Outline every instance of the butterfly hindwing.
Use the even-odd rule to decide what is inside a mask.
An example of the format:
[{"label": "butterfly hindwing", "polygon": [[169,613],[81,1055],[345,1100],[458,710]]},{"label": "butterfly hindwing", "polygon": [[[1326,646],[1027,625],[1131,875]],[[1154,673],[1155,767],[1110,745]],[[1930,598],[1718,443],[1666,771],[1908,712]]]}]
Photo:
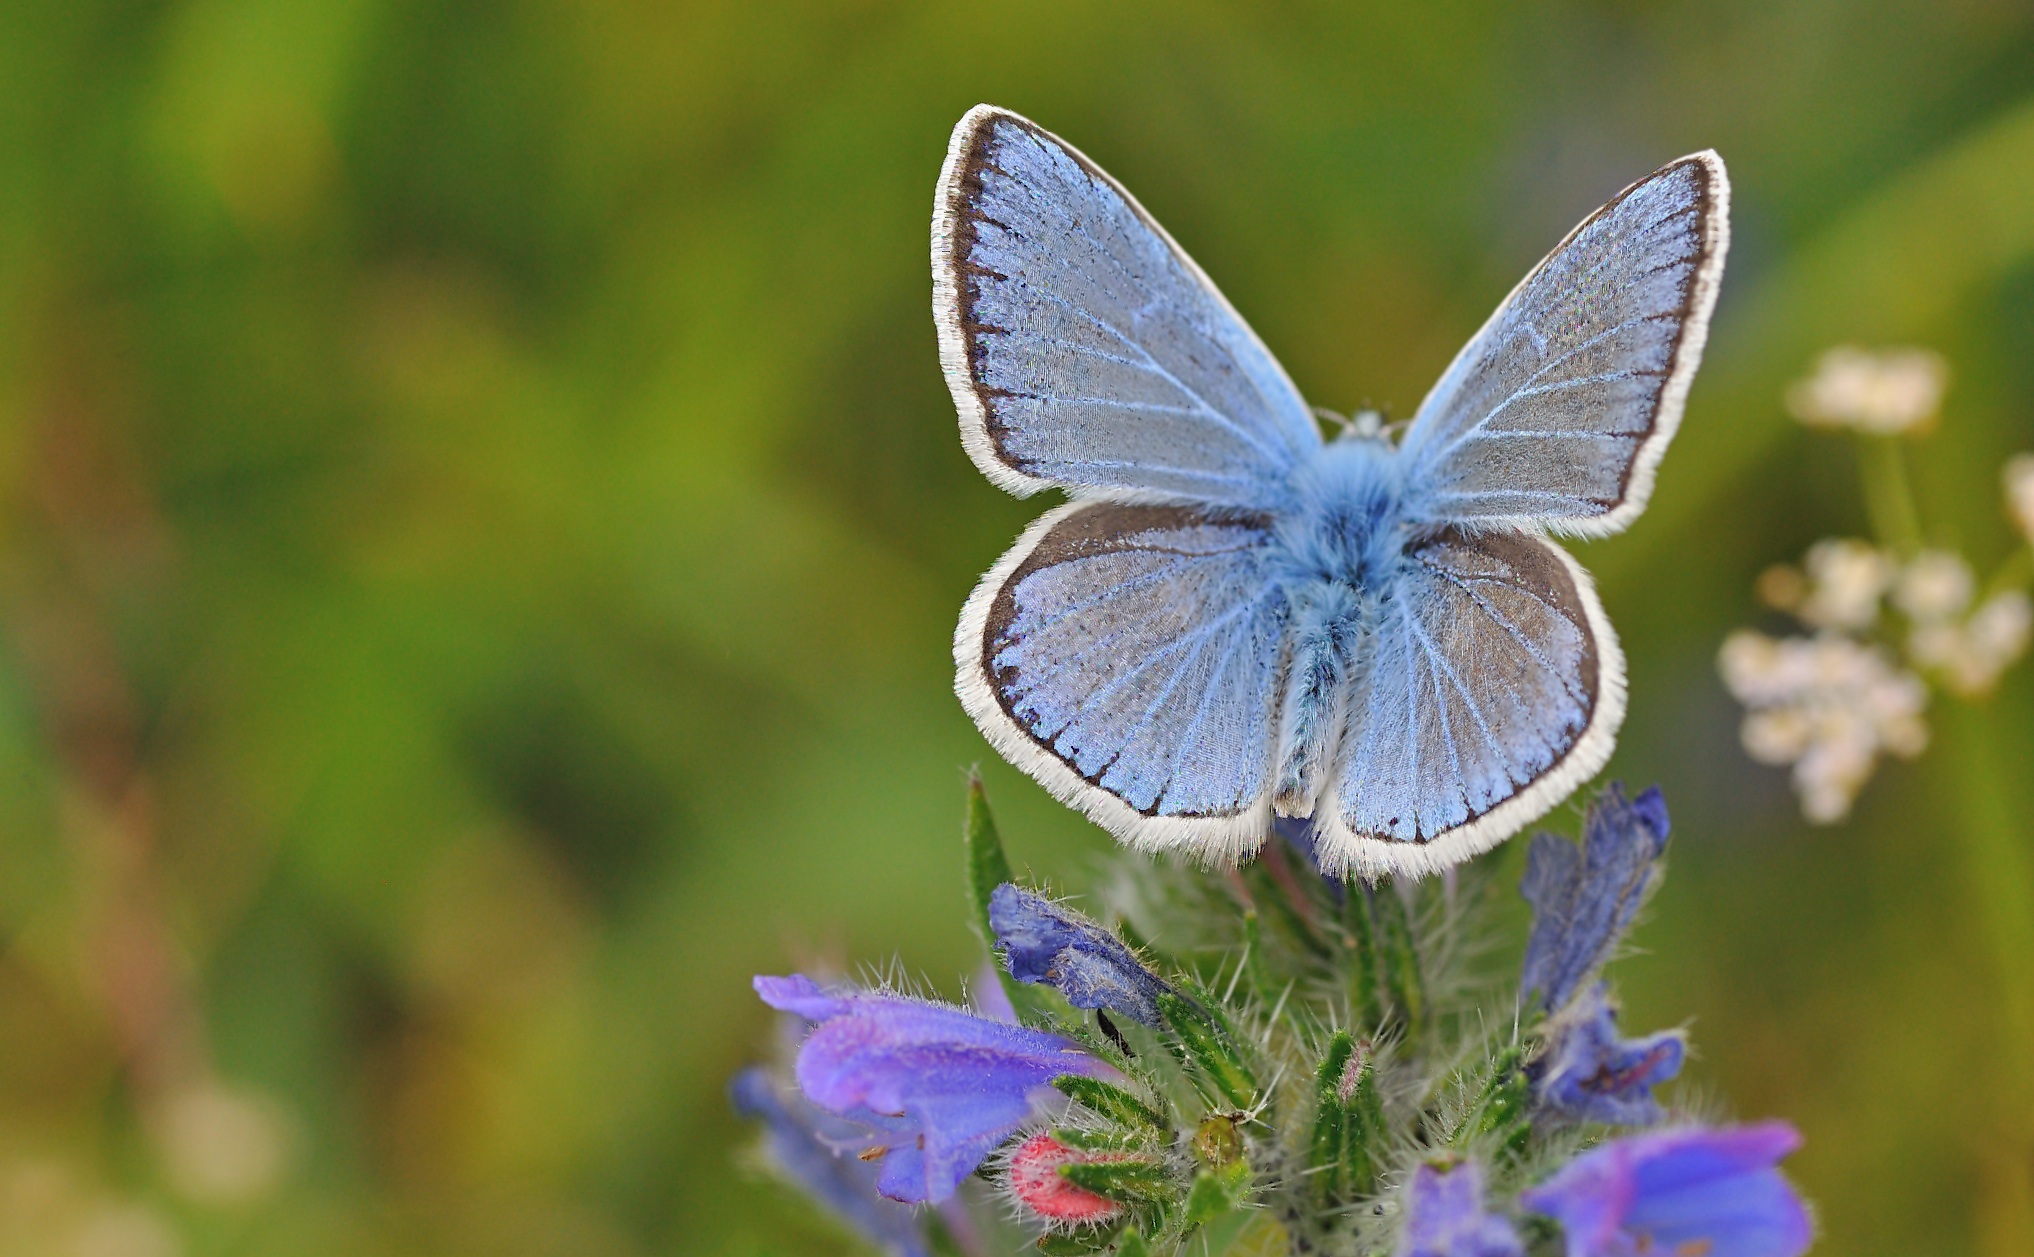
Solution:
[{"label": "butterfly hindwing", "polygon": [[1488,848],[1542,814],[1606,762],[1624,707],[1622,654],[1585,573],[1556,543],[1528,534],[1447,529],[1410,547],[1404,569],[1377,608],[1336,779],[1316,810],[1315,823],[1323,865],[1366,875],[1435,872]]},{"label": "butterfly hindwing", "polygon": [[1074,503],[1045,514],[985,577],[965,607],[955,641],[958,692],[974,720],[1008,758],[1119,836],[1148,849],[1182,849],[1204,860],[1231,859],[1256,847],[1270,826],[1269,789],[1285,618],[1284,597],[1266,569],[1271,534],[1263,518],[1213,515],[1185,507]]},{"label": "butterfly hindwing", "polygon": [[1289,471],[1321,443],[1314,419],[1284,371],[1203,273],[1125,190],[1067,143],[1016,115],[981,105],[957,125],[936,194],[932,242],[934,306],[944,372],[960,413],[964,444],[977,465],[997,484],[1020,495],[1054,486],[1108,496],[1266,508],[1281,500]]},{"label": "butterfly hindwing", "polygon": [[1425,520],[1542,526],[1576,534],[1601,535],[1620,530],[1644,508],[1658,462],[1678,424],[1705,339],[1728,243],[1728,181],[1721,160],[1707,152],[1678,160],[1631,187],[1586,219],[1521,282],[1456,359],[1416,412],[1403,446],[1410,509]]}]

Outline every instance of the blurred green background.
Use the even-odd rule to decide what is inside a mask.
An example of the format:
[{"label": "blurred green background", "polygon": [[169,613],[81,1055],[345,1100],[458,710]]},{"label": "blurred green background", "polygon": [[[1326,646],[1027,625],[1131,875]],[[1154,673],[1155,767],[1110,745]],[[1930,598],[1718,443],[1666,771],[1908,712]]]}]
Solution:
[{"label": "blurred green background", "polygon": [[[1612,772],[1666,787],[1677,821],[1673,872],[1621,980],[1635,1028],[1693,1021],[1693,1086],[1806,1130],[1793,1172],[1819,1204],[1829,1254],[2034,1252],[2033,667],[1979,709],[1939,702],[1928,755],[1881,772],[1847,825],[1804,828],[1781,774],[1749,763],[1712,661],[1722,634],[1757,617],[1752,578],[1820,536],[1865,530],[1849,445],[1786,420],[1779,394],[1831,342],[1924,343],[1956,370],[1943,421],[1913,463],[1930,531],[1988,568],[2012,547],[1996,468],[2034,440],[2034,11],[2018,0],[1096,5],[27,0],[0,13],[0,1255],[847,1253],[824,1223],[739,1168],[722,1083],[769,1039],[750,973],[891,960],[950,993],[979,959],[961,915],[958,827],[964,766],[990,754],[949,693],[950,625],[970,584],[1039,508],[994,491],[962,456],[928,318],[927,218],[949,127],[977,100],[1011,106],[1069,137],[1124,180],[1216,277],[1318,405],[1405,413],[1509,285],[1585,211],[1670,157],[1713,145],[1735,177],[1735,243],[1707,363],[1650,513],[1625,537],[1580,547],[1631,652],[1632,715]],[[999,762],[986,766],[1015,859],[1079,888],[1109,842]]]}]

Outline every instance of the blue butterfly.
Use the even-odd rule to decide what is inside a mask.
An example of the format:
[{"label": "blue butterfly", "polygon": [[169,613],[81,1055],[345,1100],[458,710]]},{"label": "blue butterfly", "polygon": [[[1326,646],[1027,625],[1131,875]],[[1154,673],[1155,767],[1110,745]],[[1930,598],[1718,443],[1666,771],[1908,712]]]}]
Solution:
[{"label": "blue butterfly", "polygon": [[941,359],[969,456],[994,483],[1020,496],[1058,487],[1072,499],[1036,520],[966,601],[954,642],[958,696],[986,736],[1009,759],[1132,847],[1230,863],[1257,849],[1280,816],[1307,822],[1323,871],[1345,876],[1426,875],[1486,850],[1538,818],[1606,764],[1625,709],[1623,656],[1587,574],[1548,534],[1599,536],[1623,530],[1643,509],[1697,369],[1727,250],[1728,177],[1713,151],[1673,161],[1587,217],[1513,291],[1446,370],[1396,444],[1373,424],[1352,425],[1330,442],[1278,362],[1198,267],[1123,187],[1063,140],[1010,112],[980,105],[956,126],[937,190],[931,250]]}]

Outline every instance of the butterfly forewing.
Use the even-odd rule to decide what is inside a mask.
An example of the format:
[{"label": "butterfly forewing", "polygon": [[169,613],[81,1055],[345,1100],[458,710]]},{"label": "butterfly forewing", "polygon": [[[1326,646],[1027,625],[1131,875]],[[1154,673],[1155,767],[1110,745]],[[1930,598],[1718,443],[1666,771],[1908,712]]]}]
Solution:
[{"label": "butterfly forewing", "polygon": [[1585,221],[1522,281],[1455,361],[1422,404],[1404,440],[1409,508],[1418,518],[1536,526],[1590,535],[1617,531],[1644,508],[1658,461],[1677,426],[1704,343],[1727,246],[1728,182],[1720,159],[1705,153],[1678,160],[1628,189]]},{"label": "butterfly forewing", "polygon": [[1366,686],[1355,702],[1337,780],[1314,817],[1324,864],[1365,874],[1434,872],[1506,838],[1603,766],[1623,711],[1622,658],[1585,573],[1556,544],[1527,534],[1448,529],[1410,548],[1406,569],[1379,607],[1367,648]]},{"label": "butterfly forewing", "polygon": [[1108,494],[1262,508],[1282,502],[1290,469],[1320,444],[1314,419],[1282,369],[1201,271],[1123,189],[1073,148],[1025,119],[980,106],[957,126],[936,195],[933,231],[934,304],[944,371],[960,412],[965,445],[983,471],[1004,488],[1023,494],[1051,486]]},{"label": "butterfly forewing", "polygon": [[1283,597],[1266,567],[1271,534],[1262,518],[1209,516],[1191,508],[1088,503],[1059,508],[1041,519],[983,581],[965,608],[955,644],[961,698],[1004,755],[1120,835],[1149,848],[1186,848],[1205,859],[1232,857],[1254,847],[1269,826],[1268,786],[1285,615]]}]

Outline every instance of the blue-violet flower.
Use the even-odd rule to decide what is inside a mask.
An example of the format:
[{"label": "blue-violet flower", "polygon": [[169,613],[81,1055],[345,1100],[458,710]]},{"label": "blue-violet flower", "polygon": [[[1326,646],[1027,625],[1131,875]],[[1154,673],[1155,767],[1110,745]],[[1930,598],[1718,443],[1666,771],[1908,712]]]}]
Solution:
[{"label": "blue-violet flower", "polygon": [[878,1168],[857,1158],[849,1149],[862,1140],[860,1131],[842,1120],[819,1112],[797,1095],[785,1096],[764,1069],[750,1067],[730,1082],[729,1094],[737,1113],[764,1122],[766,1154],[776,1170],[861,1234],[872,1245],[895,1257],[929,1257],[930,1251],[918,1215],[907,1206],[881,1198],[876,1187]]},{"label": "blue-violet flower", "polygon": [[804,1096],[819,1108],[872,1129],[876,1142],[860,1155],[883,1163],[876,1187],[884,1196],[907,1202],[942,1201],[1031,1115],[1034,1096],[1060,1075],[1113,1076],[1114,1070],[1067,1039],[914,998],[859,990],[829,991],[807,976],[755,977],[754,988],[766,1003],[819,1023],[798,1050],[794,1075]]},{"label": "blue-violet flower", "polygon": [[1481,1173],[1475,1162],[1462,1162],[1449,1169],[1425,1163],[1416,1168],[1408,1190],[1406,1230],[1399,1257],[1522,1257],[1523,1248],[1517,1233],[1505,1218],[1483,1212]]},{"label": "blue-violet flower", "polygon": [[1579,1157],[1541,1185],[1520,1194],[1523,1207],[1558,1219],[1565,1232],[1569,1257],[1798,1257],[1812,1241],[1812,1225],[1803,1202],[1775,1165],[1800,1145],[1799,1133],[1782,1121],[1719,1129],[1694,1126],[1615,1139]]},{"label": "blue-violet flower", "polygon": [[1603,964],[1659,874],[1658,861],[1665,848],[1670,828],[1665,804],[1657,788],[1650,788],[1629,801],[1615,782],[1598,795],[1586,812],[1582,846],[1543,831],[1533,837],[1520,890],[1535,910],[1520,989],[1529,999],[1536,991],[1545,1011],[1559,1011]]},{"label": "blue-violet flower", "polygon": [[1051,984],[1076,1008],[1113,1010],[1151,1027],[1161,1024],[1156,999],[1170,988],[1140,962],[1133,951],[1113,934],[1068,908],[1008,882],[998,885],[990,896],[989,917],[1009,973],[1020,982]]},{"label": "blue-violet flower", "polygon": [[1650,1089],[1677,1076],[1685,1056],[1685,1040],[1679,1031],[1669,1031],[1633,1040],[1622,1040],[1603,985],[1598,982],[1576,997],[1549,1027],[1547,1052],[1533,1069],[1535,1102],[1542,1111],[1573,1120],[1636,1126],[1649,1125],[1661,1119],[1662,1112]]}]

